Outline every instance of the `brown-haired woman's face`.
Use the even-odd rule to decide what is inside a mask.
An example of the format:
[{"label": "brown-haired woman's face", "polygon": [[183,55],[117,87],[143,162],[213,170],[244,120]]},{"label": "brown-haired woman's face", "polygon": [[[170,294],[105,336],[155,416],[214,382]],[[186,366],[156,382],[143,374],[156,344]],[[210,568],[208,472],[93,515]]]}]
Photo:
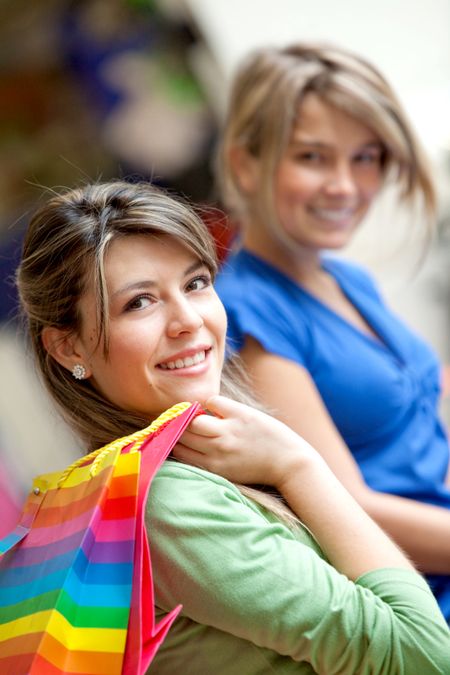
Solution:
[{"label": "brown-haired woman's face", "polygon": [[298,119],[289,144],[279,163],[276,173],[274,189],[275,205],[279,222],[284,231],[307,249],[337,249],[345,245],[367,212],[382,184],[382,171],[381,166],[382,146],[376,135],[363,123],[321,100],[316,94],[309,93],[299,107]]},{"label": "brown-haired woman's face", "polygon": [[80,301],[82,325],[78,346],[84,356],[93,385],[108,399],[120,407],[152,417],[179,401],[202,401],[219,392],[224,353],[226,322],[225,311],[213,288],[209,271],[203,263],[173,238],[166,236],[156,238],[143,235],[133,235],[114,240],[105,257],[105,273],[110,305],[109,324],[109,352],[106,359],[98,342],[94,290],[90,287]]}]

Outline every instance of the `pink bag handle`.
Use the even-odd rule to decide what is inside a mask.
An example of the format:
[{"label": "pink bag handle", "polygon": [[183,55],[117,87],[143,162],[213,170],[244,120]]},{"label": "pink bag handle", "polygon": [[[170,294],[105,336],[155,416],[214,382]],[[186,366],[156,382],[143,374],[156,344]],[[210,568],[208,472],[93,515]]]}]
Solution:
[{"label": "pink bag handle", "polygon": [[198,403],[194,403],[180,415],[165,424],[143,442],[141,449],[141,468],[140,472],[136,523],[135,562],[130,616],[123,670],[123,675],[144,675],[163,640],[180,610],[181,606],[175,608],[156,625],[154,619],[154,595],[149,544],[144,521],[145,507],[151,482],[157,472],[182,434],[193,418],[204,412]]}]

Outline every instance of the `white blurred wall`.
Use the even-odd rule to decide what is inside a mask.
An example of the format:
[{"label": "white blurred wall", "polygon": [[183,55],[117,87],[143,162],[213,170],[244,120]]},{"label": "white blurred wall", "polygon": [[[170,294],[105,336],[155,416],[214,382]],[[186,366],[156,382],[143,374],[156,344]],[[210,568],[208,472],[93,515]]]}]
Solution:
[{"label": "white blurred wall", "polygon": [[[227,80],[239,59],[252,47],[267,44],[284,44],[291,41],[304,40],[333,41],[354,50],[373,60],[388,77],[404,101],[412,100],[414,104],[410,109],[411,116],[420,128],[421,134],[429,145],[438,145],[444,141],[450,144],[450,42],[449,38],[450,12],[450,0],[205,0],[184,0],[205,39],[218,68]],[[216,100],[220,106],[225,92],[219,77]]]}]

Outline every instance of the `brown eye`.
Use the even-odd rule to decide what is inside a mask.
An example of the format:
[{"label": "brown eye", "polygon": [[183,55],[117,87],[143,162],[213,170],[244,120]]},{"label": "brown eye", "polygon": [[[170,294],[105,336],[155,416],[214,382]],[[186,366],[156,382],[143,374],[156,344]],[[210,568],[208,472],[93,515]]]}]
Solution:
[{"label": "brown eye", "polygon": [[301,162],[310,163],[317,163],[321,161],[323,156],[319,153],[314,151],[306,151],[297,155],[297,160]]},{"label": "brown eye", "polygon": [[125,308],[125,311],[138,311],[146,308],[151,305],[153,301],[150,295],[139,295],[128,302]]},{"label": "brown eye", "polygon": [[202,290],[207,287],[211,285],[211,280],[210,276],[206,275],[200,275],[190,280],[186,287],[186,291],[197,291]]}]

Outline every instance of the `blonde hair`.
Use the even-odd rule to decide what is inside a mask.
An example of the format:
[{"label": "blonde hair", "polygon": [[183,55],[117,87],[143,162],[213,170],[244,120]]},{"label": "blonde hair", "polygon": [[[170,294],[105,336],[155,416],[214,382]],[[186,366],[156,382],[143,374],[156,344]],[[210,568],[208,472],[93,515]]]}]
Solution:
[{"label": "blonde hair", "polygon": [[313,92],[325,102],[347,113],[367,126],[376,134],[382,145],[382,169],[385,176],[389,175],[399,185],[401,198],[412,206],[417,196],[421,198],[430,223],[433,219],[436,206],[436,198],[429,165],[424,152],[409,123],[402,107],[391,87],[378,70],[363,58],[345,50],[332,46],[309,44],[295,44],[282,49],[272,48],[260,49],[250,54],[241,64],[232,84],[217,165],[219,187],[224,205],[238,220],[245,215],[247,207],[246,199],[239,187],[231,162],[232,147],[240,147],[259,160],[261,183],[256,199],[258,211],[272,227],[278,227],[274,204],[273,179],[278,164],[289,142],[297,119],[299,106],[307,93]]},{"label": "blonde hair", "polygon": [[[179,200],[173,199],[159,189],[146,183],[131,184],[119,181],[84,186],[54,196],[36,212],[31,221],[24,241],[22,261],[17,271],[17,286],[30,341],[40,375],[47,389],[68,423],[90,451],[99,448],[114,440],[148,425],[149,420],[115,405],[94,388],[89,379],[78,381],[47,352],[42,341],[44,327],[54,327],[75,335],[80,329],[79,302],[84,293],[88,281],[93,280],[97,302],[97,319],[100,345],[107,358],[109,337],[108,322],[108,299],[104,271],[105,255],[112,241],[118,238],[137,234],[151,236],[169,235],[175,238],[205,264],[214,279],[217,269],[215,247],[206,227],[193,210]],[[255,404],[246,386],[239,365],[231,360],[226,363],[222,375],[222,393],[244,403]],[[295,522],[295,517],[278,499],[252,488],[238,486],[241,491],[289,523]]]}]

